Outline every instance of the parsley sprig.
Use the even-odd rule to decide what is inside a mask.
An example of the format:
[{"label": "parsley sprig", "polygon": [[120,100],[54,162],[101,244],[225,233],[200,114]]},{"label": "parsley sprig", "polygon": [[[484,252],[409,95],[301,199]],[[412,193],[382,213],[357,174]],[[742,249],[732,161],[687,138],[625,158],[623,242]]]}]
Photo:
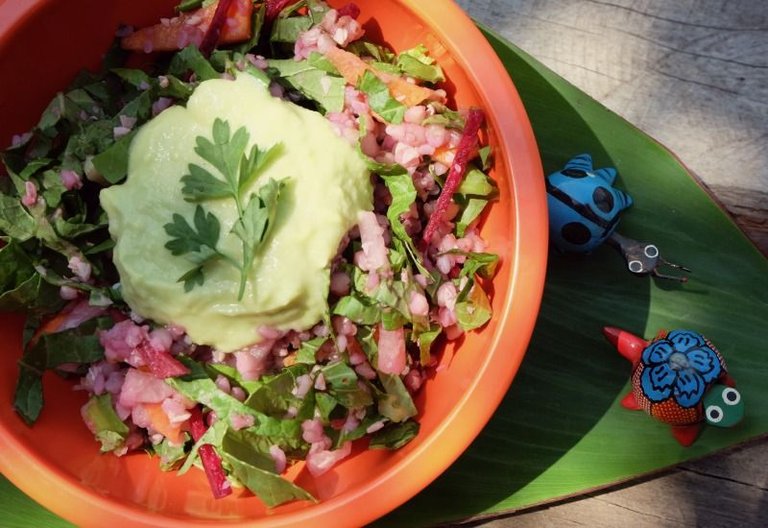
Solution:
[{"label": "parsley sprig", "polygon": [[[260,175],[264,168],[281,152],[281,144],[275,145],[264,151],[254,144],[246,154],[249,135],[245,127],[240,127],[232,134],[228,122],[217,118],[213,123],[211,139],[200,135],[196,139],[195,152],[218,172],[221,177],[214,174],[206,168],[190,162],[187,173],[181,178],[183,198],[187,201],[197,203],[192,223],[176,212],[172,217],[172,221],[164,225],[165,232],[172,238],[164,245],[175,256],[187,256],[195,265],[178,279],[184,286],[186,293],[205,282],[205,267],[215,261],[225,261],[240,271],[239,300],[243,298],[248,273],[252,266],[257,252],[274,223],[278,203],[284,180],[277,181],[272,178],[249,196],[247,191]],[[239,260],[221,251],[218,247],[221,229],[220,220],[202,206],[200,202],[227,198],[234,201],[238,212],[238,218],[230,232],[241,241],[242,253]]]}]

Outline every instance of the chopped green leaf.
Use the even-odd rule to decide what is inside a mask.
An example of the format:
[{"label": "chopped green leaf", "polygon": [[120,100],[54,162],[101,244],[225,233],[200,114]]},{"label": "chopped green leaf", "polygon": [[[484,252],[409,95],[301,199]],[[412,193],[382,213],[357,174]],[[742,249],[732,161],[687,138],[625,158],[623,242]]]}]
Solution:
[{"label": "chopped green leaf", "polygon": [[431,325],[429,330],[418,332],[414,337],[418,345],[420,353],[420,362],[422,366],[429,366],[431,363],[431,348],[432,344],[442,332],[442,327],[439,325]]},{"label": "chopped green leaf", "polygon": [[19,199],[5,194],[0,194],[0,231],[21,242],[34,238],[37,230],[37,225],[34,219],[24,207],[21,203]]},{"label": "chopped green leaf", "polygon": [[451,110],[444,105],[436,102],[432,102],[428,105],[435,112],[420,123],[425,126],[432,124],[442,125],[443,127],[459,130],[463,130],[465,126],[465,119],[458,111]]},{"label": "chopped green leaf", "polygon": [[[461,276],[473,277],[476,274],[484,278],[489,279],[495,274],[499,259],[498,255],[489,253],[458,252],[466,257],[464,265],[461,272]],[[450,253],[456,254],[455,250]]]},{"label": "chopped green leaf", "polygon": [[305,17],[279,17],[275,20],[270,37],[270,41],[274,43],[283,43],[292,44],[296,42],[300,34],[310,29],[312,25],[312,19],[307,16]]},{"label": "chopped green leaf", "polygon": [[278,73],[279,77],[307,98],[318,103],[325,112],[339,112],[343,109],[345,84],[344,80],[336,75],[332,75],[321,69],[310,64],[309,60],[296,61],[292,59],[278,60],[269,60],[269,67],[275,69]]},{"label": "chopped green leaf", "polygon": [[372,435],[369,445],[370,449],[399,449],[411,441],[419,433],[419,423],[410,420],[397,424],[391,424],[381,429]]},{"label": "chopped green leaf", "polygon": [[115,141],[112,145],[93,157],[92,162],[95,169],[109,182],[114,184],[119,182],[124,179],[127,173],[128,159],[130,145],[136,132],[134,130]]},{"label": "chopped green leaf", "polygon": [[189,11],[193,10],[198,9],[203,6],[204,0],[182,0],[177,7],[176,5],[176,9],[181,12]]},{"label": "chopped green leaf", "polygon": [[340,76],[340,74],[336,67],[331,62],[326,56],[316,51],[312,51],[307,59],[308,65],[312,67],[326,72],[327,73],[337,76]]},{"label": "chopped green leaf", "polygon": [[196,45],[189,45],[174,55],[169,67],[169,73],[178,77],[182,77],[191,69],[196,75],[198,80],[202,81],[219,78],[220,74],[203,55]]},{"label": "chopped green leaf", "polygon": [[134,68],[114,68],[110,71],[120,77],[120,78],[136,88],[141,88],[148,87],[150,83],[150,78],[148,74],[142,70]]},{"label": "chopped green leaf", "polygon": [[417,410],[410,395],[399,376],[379,372],[378,374],[385,391],[378,399],[378,409],[380,414],[394,422],[403,422],[409,418],[417,415]]},{"label": "chopped green leaf", "polygon": [[361,57],[373,57],[377,62],[393,63],[397,56],[389,49],[387,47],[378,45],[368,41],[358,40],[347,46],[346,50]]},{"label": "chopped green leaf", "polygon": [[368,325],[372,325],[378,322],[381,318],[381,312],[379,307],[375,304],[370,302],[365,298],[355,293],[353,293],[338,300],[332,310],[333,315],[340,315],[346,317],[357,324]]},{"label": "chopped green leaf", "polygon": [[43,397],[41,379],[44,371],[57,368],[62,365],[72,363],[80,365],[87,365],[103,359],[103,349],[95,332],[105,322],[95,319],[72,329],[56,333],[42,335],[34,345],[28,348],[19,362],[20,374],[15,391],[14,406],[25,421],[31,425],[36,420],[42,407]]},{"label": "chopped green leaf", "polygon": [[486,294],[482,288],[475,282],[466,299],[457,303],[455,308],[458,324],[465,331],[473,330],[481,327],[490,320],[492,313],[490,303]]},{"label": "chopped green leaf", "polygon": [[277,374],[263,377],[259,381],[259,387],[254,390],[245,402],[246,405],[272,417],[283,417],[290,407],[299,403],[293,393],[297,378],[308,373],[307,365],[297,364],[286,368]]},{"label": "chopped green leaf", "polygon": [[402,122],[406,111],[406,107],[392,97],[386,84],[367,69],[358,81],[358,89],[367,94],[369,106],[383,119],[387,122],[397,124]]},{"label": "chopped green leaf", "polygon": [[308,492],[289,481],[272,472],[243,461],[225,451],[223,455],[224,460],[229,464],[236,479],[262,500],[267,506],[271,508],[292,500],[318,501]]},{"label": "chopped green leaf", "polygon": [[4,244],[0,249],[0,311],[25,311],[33,307],[40,289],[40,278],[30,258],[22,248],[20,244],[10,237],[1,237],[0,244]]},{"label": "chopped green leaf", "polygon": [[316,362],[316,351],[329,339],[325,337],[315,337],[317,338],[302,342],[296,356],[296,361],[303,364],[314,365]]},{"label": "chopped green leaf", "polygon": [[101,444],[101,452],[107,452],[112,451],[123,446],[123,444],[129,433],[129,428],[118,416],[113,405],[111,393],[103,393],[105,394],[92,396],[82,409],[82,415],[90,430],[94,432],[96,438]]},{"label": "chopped green leaf", "polygon": [[400,71],[405,75],[432,83],[436,83],[444,81],[445,77],[440,66],[436,64],[434,59],[428,56],[426,46],[419,45],[414,48],[402,52],[398,55],[396,64]]},{"label": "chopped green leaf", "polygon": [[480,157],[482,170],[486,171],[490,168],[491,164],[492,153],[492,149],[491,145],[485,145],[478,150],[478,156]]},{"label": "chopped green leaf", "polygon": [[456,221],[456,233],[458,237],[463,237],[469,227],[483,212],[489,202],[487,199],[464,196],[456,194],[453,199],[461,208],[460,213]]},{"label": "chopped green leaf", "polygon": [[423,260],[412,239],[405,229],[400,217],[410,210],[417,197],[417,193],[412,178],[403,168],[401,171],[388,174],[380,174],[392,197],[392,201],[387,210],[387,216],[393,233],[397,239],[401,241],[405,248],[411,261],[423,275],[429,276],[428,270],[424,267]]},{"label": "chopped green leaf", "polygon": [[322,420],[325,424],[329,423],[331,414],[339,404],[338,400],[326,392],[316,392],[315,395],[316,406]]},{"label": "chopped green leaf", "polygon": [[322,372],[327,385],[329,386],[328,393],[332,396],[342,405],[350,409],[355,409],[365,407],[373,403],[373,399],[370,393],[359,385],[357,375],[353,369],[343,361],[336,361],[323,367]]},{"label": "chopped green leaf", "polygon": [[489,198],[493,197],[498,193],[498,189],[492,180],[482,171],[472,166],[466,173],[459,186],[456,192],[459,194],[476,196]]},{"label": "chopped green leaf", "polygon": [[[160,443],[153,446],[154,453],[159,456],[160,460],[159,466],[162,471],[171,471],[178,468],[187,455],[184,443],[176,445],[169,442],[167,438],[164,438]],[[186,432],[184,436],[188,436]]]}]

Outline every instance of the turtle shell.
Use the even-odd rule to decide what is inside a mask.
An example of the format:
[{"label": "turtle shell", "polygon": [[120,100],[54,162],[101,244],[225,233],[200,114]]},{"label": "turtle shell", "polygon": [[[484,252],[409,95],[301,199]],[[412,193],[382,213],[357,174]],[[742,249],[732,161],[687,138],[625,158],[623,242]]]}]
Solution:
[{"label": "turtle shell", "polygon": [[726,365],[722,356],[712,344],[701,334],[687,330],[675,330],[665,335],[661,335],[647,345],[634,368],[631,381],[634,395],[639,407],[655,418],[670,425],[687,425],[704,421],[703,398],[709,388],[727,375]]}]

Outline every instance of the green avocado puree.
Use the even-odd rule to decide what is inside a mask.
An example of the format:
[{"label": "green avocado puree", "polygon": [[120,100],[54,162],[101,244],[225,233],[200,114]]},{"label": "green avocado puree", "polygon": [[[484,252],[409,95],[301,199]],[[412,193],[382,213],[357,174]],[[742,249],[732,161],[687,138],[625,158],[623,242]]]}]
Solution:
[{"label": "green avocado puree", "polygon": [[[109,232],[115,241],[114,258],[126,302],[139,315],[162,324],[182,325],[193,342],[229,352],[261,341],[259,327],[302,330],[313,326],[327,311],[330,265],[345,234],[357,223],[358,212],[372,210],[372,188],[364,160],[357,150],[337,135],[323,115],[273,97],[261,81],[243,73],[234,80],[208,80],[199,85],[186,105],[168,108],[141,128],[131,144],[126,182],[101,191],[100,201],[109,218]],[[194,265],[185,256],[174,256],[163,246],[170,239],[162,227],[178,212],[192,224],[195,204],[183,201],[181,177],[188,172],[188,163],[207,165],[194,151],[196,136],[210,137],[215,118],[228,121],[232,130],[246,126],[251,142],[263,149],[282,142],[282,153],[273,160],[254,183],[251,192],[270,179],[285,180],[274,224],[254,260],[243,299],[238,301],[239,272],[226,262],[216,261],[205,267],[205,283],[186,293],[178,279]],[[240,241],[229,232],[238,216],[233,200],[221,199],[204,202],[205,208],[217,216],[222,224],[218,248],[232,255],[241,255]]]}]

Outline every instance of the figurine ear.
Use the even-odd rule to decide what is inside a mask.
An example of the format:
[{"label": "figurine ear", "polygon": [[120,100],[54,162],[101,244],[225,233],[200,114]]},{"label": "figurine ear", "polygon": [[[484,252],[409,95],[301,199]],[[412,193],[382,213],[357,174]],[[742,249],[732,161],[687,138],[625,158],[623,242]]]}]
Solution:
[{"label": "figurine ear", "polygon": [[621,210],[625,209],[629,207],[633,204],[633,199],[626,193],[618,189],[614,188],[613,190],[618,198],[618,204]]},{"label": "figurine ear", "polygon": [[564,168],[566,170],[570,169],[577,170],[588,171],[592,171],[593,167],[593,162],[591,157],[588,153],[583,153],[573,158],[567,162]]},{"label": "figurine ear", "polygon": [[603,168],[593,171],[595,175],[606,181],[609,185],[613,185],[614,182],[617,176],[617,171],[613,168]]}]

